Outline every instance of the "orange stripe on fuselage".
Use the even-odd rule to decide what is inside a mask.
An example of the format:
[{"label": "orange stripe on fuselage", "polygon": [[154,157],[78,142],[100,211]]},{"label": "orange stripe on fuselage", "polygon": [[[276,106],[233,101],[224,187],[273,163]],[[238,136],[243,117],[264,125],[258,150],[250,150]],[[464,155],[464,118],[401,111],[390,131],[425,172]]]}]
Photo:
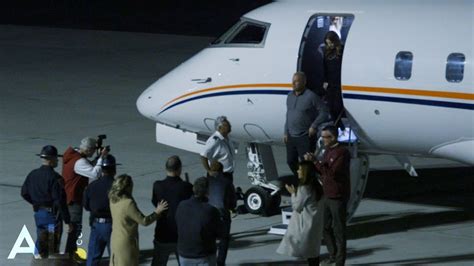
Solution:
[{"label": "orange stripe on fuselage", "polygon": [[425,96],[443,98],[447,98],[465,100],[474,100],[474,94],[470,93],[464,93],[441,91],[418,90],[408,89],[389,88],[375,87],[371,87],[355,86],[343,85],[343,91],[371,92],[380,93],[400,94],[405,95]]},{"label": "orange stripe on fuselage", "polygon": [[293,84],[287,83],[289,84],[281,83],[270,83],[266,84],[264,83],[262,84],[239,84],[223,86],[215,87],[199,90],[185,94],[184,94],[169,101],[161,107],[163,108],[172,103],[176,101],[185,97],[194,95],[200,93],[208,92],[213,91],[224,89],[240,88],[244,88],[265,87],[272,87],[291,88]]},{"label": "orange stripe on fuselage", "polygon": [[[367,87],[361,86],[343,85],[343,91],[371,92],[378,93],[382,93],[397,94],[406,95],[425,96],[441,98],[447,98],[465,100],[474,100],[474,94],[470,93],[464,93],[441,91],[418,90],[410,89],[389,88],[379,87]],[[201,93],[210,92],[220,90],[232,89],[237,88],[246,88],[265,87],[292,88],[292,83],[264,83],[262,84],[238,84],[215,87],[208,88],[199,90],[184,94],[169,101],[161,107],[163,108],[183,98]]]}]

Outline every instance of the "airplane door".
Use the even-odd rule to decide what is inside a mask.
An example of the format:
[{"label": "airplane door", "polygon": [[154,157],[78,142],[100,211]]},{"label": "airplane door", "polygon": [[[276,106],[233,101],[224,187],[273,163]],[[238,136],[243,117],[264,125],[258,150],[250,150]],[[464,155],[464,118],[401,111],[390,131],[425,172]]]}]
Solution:
[{"label": "airplane door", "polygon": [[314,14],[309,20],[302,38],[298,58],[298,63],[297,67],[299,71],[304,71],[307,75],[307,86],[321,96],[326,94],[323,87],[323,83],[325,78],[324,67],[324,52],[325,48],[324,37],[328,31],[333,31],[337,33],[343,46],[346,42],[350,28],[354,19],[353,14]]}]

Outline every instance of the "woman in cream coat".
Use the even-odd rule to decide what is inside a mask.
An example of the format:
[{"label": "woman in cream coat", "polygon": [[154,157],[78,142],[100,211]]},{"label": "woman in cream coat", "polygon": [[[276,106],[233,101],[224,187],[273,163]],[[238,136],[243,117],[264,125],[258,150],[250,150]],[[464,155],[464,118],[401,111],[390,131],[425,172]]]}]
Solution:
[{"label": "woman in cream coat", "polygon": [[322,202],[322,188],[315,176],[316,171],[313,162],[305,161],[300,163],[298,171],[299,185],[297,189],[292,186],[286,185],[286,188],[291,195],[291,200],[293,212],[286,232],[277,250],[277,253],[307,259],[310,266],[319,264],[320,247],[324,224]]},{"label": "woman in cream coat", "polygon": [[111,254],[110,265],[117,266],[134,266],[139,264],[139,253],[138,224],[146,226],[154,222],[163,211],[167,209],[167,203],[163,201],[159,203],[154,212],[147,216],[144,216],[137,206],[135,201],[132,196],[133,182],[130,176],[126,175],[122,175],[116,178],[109,193],[110,206],[112,217]]}]

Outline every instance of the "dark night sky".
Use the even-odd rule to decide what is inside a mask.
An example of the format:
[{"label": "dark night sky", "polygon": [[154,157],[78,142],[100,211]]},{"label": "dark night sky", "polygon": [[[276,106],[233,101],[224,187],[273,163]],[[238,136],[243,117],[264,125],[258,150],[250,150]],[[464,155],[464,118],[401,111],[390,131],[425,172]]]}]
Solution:
[{"label": "dark night sky", "polygon": [[13,0],[2,4],[0,11],[0,24],[7,24],[47,26],[70,28],[93,29],[146,32],[194,35],[216,36],[223,32],[238,20],[240,16],[251,10],[270,2],[270,0],[145,0]]}]

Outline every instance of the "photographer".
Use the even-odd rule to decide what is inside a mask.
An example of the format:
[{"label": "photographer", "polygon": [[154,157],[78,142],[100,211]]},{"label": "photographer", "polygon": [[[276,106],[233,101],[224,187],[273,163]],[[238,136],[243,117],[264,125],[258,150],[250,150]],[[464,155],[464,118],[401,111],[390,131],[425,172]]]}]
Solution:
[{"label": "photographer", "polygon": [[[90,179],[92,181],[98,178],[101,174],[102,159],[108,154],[109,150],[98,145],[98,140],[87,136],[86,138],[82,139],[78,150],[68,147],[63,156],[63,166],[62,175],[64,179],[64,183],[67,199],[68,208],[73,226],[73,230],[69,232],[66,245],[65,252],[67,252],[72,258],[76,252],[77,246],[76,242],[78,237],[81,233],[82,227],[82,199],[84,191],[88,184]],[[95,165],[92,165],[88,158],[92,157],[98,148],[100,148],[100,155]],[[99,140],[100,141],[105,137],[100,135]]]}]

